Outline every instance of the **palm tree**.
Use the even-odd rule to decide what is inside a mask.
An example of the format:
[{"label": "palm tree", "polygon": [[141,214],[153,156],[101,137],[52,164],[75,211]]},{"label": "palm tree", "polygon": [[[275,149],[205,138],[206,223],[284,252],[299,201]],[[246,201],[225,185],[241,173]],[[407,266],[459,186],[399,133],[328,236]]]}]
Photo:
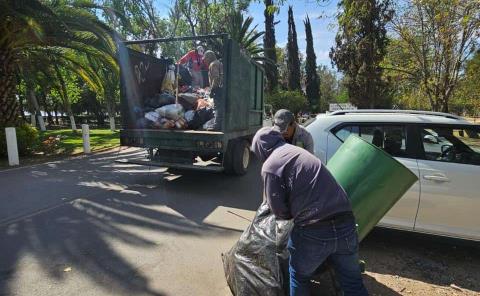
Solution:
[{"label": "palm tree", "polygon": [[250,28],[253,22],[253,18],[251,17],[244,18],[241,11],[236,10],[231,13],[229,17],[229,24],[226,29],[231,38],[239,43],[240,47],[246,52],[254,59],[263,59],[262,55],[264,51],[261,45],[257,43],[261,38],[265,32],[257,32],[257,24],[252,28]]},{"label": "palm tree", "polygon": [[[8,0],[0,0],[0,126],[15,125],[19,124],[18,105],[15,95],[17,82],[15,78],[17,74],[25,72],[26,64],[36,64],[48,68],[49,65],[65,65],[92,86],[100,86],[101,82],[98,76],[87,64],[82,62],[82,58],[88,56],[108,66],[116,67],[115,56],[115,45],[111,37],[111,29],[99,20],[87,7],[84,3],[78,5],[74,2],[27,0],[22,1]],[[87,5],[91,8],[95,6]]]}]

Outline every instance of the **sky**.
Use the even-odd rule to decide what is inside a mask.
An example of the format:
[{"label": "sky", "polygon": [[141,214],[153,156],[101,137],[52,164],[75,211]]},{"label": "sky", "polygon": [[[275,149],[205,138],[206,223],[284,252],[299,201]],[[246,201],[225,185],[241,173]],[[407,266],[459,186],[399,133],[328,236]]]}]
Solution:
[{"label": "sky", "polygon": [[[332,68],[329,56],[330,48],[334,45],[337,28],[335,15],[337,11],[338,0],[331,0],[319,3],[315,0],[299,0],[295,1],[288,1],[281,7],[279,12],[275,17],[275,22],[280,21],[275,27],[275,35],[278,46],[285,47],[287,43],[288,31],[288,5],[292,6],[297,35],[297,39],[299,50],[305,55],[306,46],[305,33],[305,27],[303,23],[308,13],[311,23],[314,47],[315,52],[317,59],[317,65],[325,65],[330,68]],[[263,12],[264,10],[264,3],[252,3],[249,8],[249,13],[254,19],[254,23],[258,24],[258,28],[263,31],[265,29]]]},{"label": "sky", "polygon": [[[324,65],[331,69],[332,67],[329,56],[328,56],[330,49],[334,44],[336,32],[336,16],[338,0],[325,0],[321,1],[313,0],[291,0],[286,2],[275,16],[275,22],[279,22],[275,27],[275,35],[278,46],[285,47],[287,43],[288,29],[288,6],[292,5],[297,35],[297,40],[300,52],[305,55],[306,46],[305,35],[305,28],[303,22],[307,14],[310,18],[315,52],[317,59],[317,65]],[[263,10],[265,9],[263,1],[253,1],[248,10],[248,14],[254,18],[254,25],[258,25],[257,30],[262,31],[265,30]],[[172,6],[173,0],[158,0],[156,4],[161,16],[163,11],[168,13],[168,8]]]}]

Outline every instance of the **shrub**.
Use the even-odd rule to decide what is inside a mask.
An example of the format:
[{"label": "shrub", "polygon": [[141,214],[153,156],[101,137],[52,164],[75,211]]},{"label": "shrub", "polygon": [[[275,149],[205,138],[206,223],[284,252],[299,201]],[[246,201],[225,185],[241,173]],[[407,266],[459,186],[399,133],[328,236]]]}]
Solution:
[{"label": "shrub", "polygon": [[285,109],[289,109],[292,113],[296,114],[301,111],[304,110],[307,105],[307,100],[305,96],[301,92],[297,91],[285,91],[282,90],[275,92],[266,96],[266,103],[271,104],[274,110]]},{"label": "shrub", "polygon": [[[19,156],[23,156],[30,155],[38,147],[39,139],[39,134],[36,128],[26,124],[21,126],[16,127],[16,133]],[[6,142],[5,129],[1,127],[0,132],[0,156],[5,157],[7,156],[7,147]]]}]

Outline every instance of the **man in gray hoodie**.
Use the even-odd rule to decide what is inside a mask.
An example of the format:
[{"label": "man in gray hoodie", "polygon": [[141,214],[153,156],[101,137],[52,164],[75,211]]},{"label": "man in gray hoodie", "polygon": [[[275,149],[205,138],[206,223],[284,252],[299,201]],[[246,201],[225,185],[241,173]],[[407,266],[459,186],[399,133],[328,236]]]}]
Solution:
[{"label": "man in gray hoodie", "polygon": [[294,225],[288,244],[290,255],[289,267],[290,277],[290,296],[296,296],[309,295],[309,285],[311,277],[320,265],[329,257],[332,263],[341,286],[345,295],[368,295],[362,280],[358,259],[358,240],[355,221],[351,209],[350,203],[345,192],[318,158],[302,148],[286,143],[278,126],[261,128],[255,136],[252,143],[252,150],[263,163],[262,176],[264,183],[264,195],[274,215],[279,219],[293,219]]}]

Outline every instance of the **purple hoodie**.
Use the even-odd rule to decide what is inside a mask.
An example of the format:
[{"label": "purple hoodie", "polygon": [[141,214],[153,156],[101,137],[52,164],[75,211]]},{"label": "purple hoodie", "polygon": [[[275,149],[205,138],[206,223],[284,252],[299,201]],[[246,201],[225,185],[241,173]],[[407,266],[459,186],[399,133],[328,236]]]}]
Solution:
[{"label": "purple hoodie", "polygon": [[339,213],[351,211],[350,203],[345,192],[318,158],[301,148],[286,143],[279,132],[270,127],[264,127],[257,132],[252,142],[252,150],[260,160],[264,163],[262,167],[262,176],[264,183],[264,193],[271,210],[280,219],[294,219],[294,223],[298,225],[307,225]]}]

